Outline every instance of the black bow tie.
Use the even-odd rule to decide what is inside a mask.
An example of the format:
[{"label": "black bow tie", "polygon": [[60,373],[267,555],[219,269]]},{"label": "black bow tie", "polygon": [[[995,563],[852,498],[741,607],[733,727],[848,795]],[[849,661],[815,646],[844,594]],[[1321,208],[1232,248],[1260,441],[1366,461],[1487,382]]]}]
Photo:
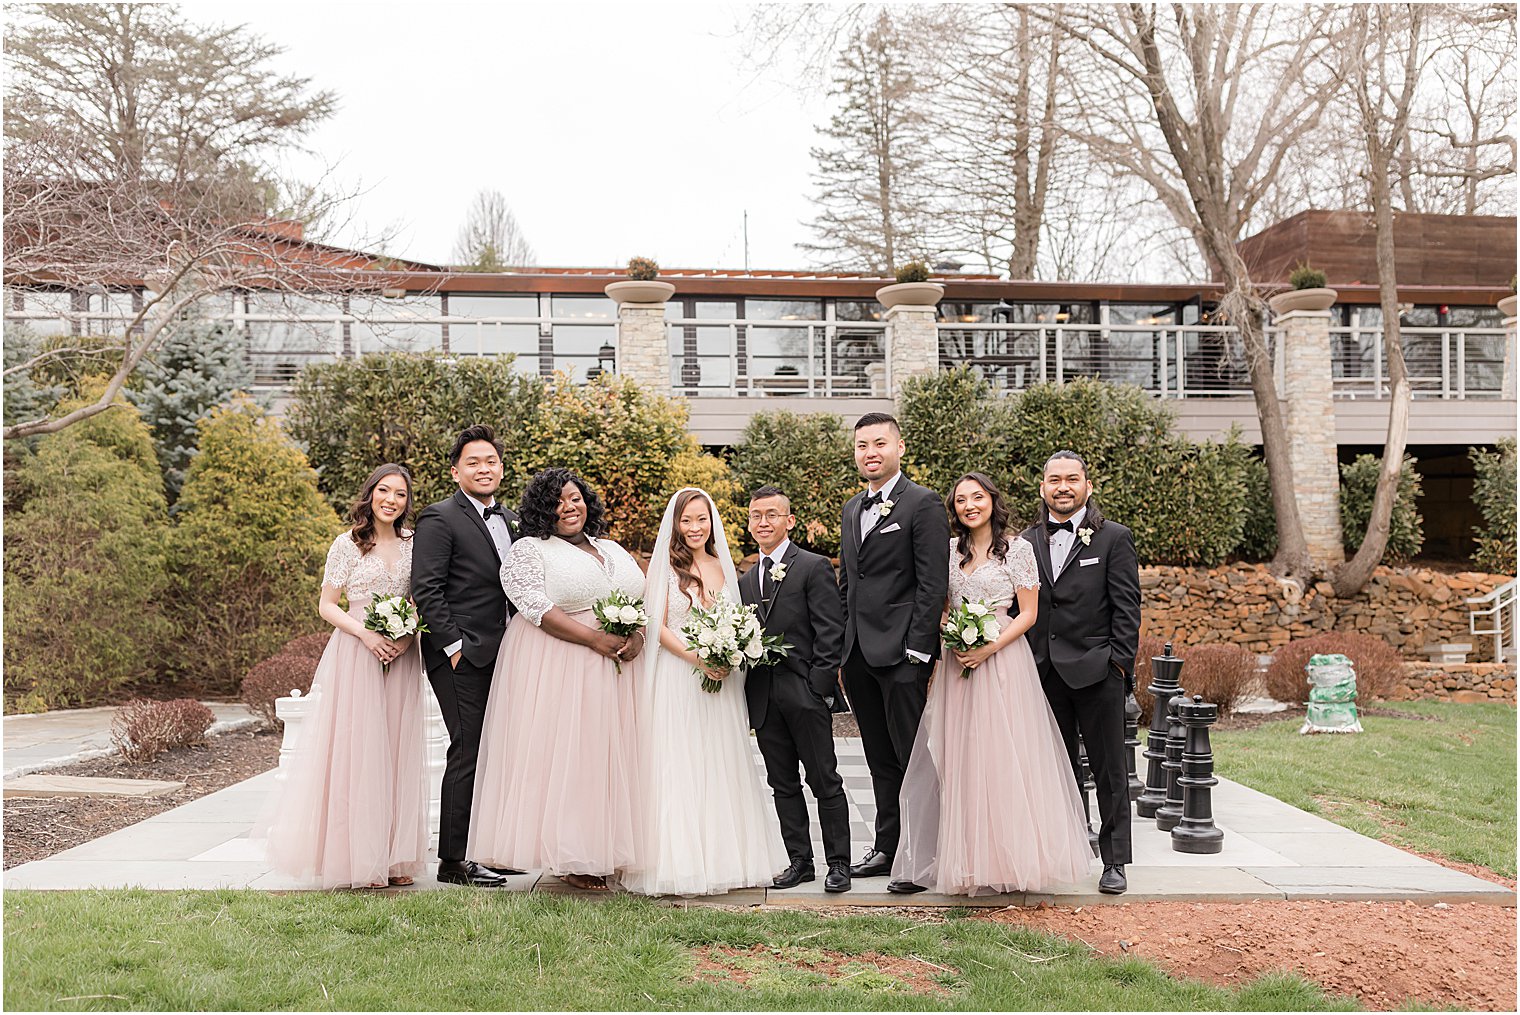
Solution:
[{"label": "black bow tie", "polygon": [[881,490],[875,493],[867,495],[863,503],[863,510],[867,510],[873,506],[882,503],[884,499],[885,490]]},{"label": "black bow tie", "polygon": [[1069,520],[1059,522],[1048,520],[1045,522],[1047,533],[1053,535],[1055,532],[1063,530],[1069,532],[1074,532],[1073,523]]},{"label": "black bow tie", "polygon": [[493,504],[483,509],[483,520],[488,521],[493,515],[503,517],[504,521],[504,510],[501,504]]}]

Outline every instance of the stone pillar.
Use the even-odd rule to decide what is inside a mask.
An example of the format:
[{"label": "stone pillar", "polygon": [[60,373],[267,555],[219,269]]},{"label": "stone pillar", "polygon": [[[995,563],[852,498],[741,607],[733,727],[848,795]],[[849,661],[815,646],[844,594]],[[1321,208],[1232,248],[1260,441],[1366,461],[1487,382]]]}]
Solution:
[{"label": "stone pillar", "polygon": [[1298,506],[1309,553],[1315,565],[1327,569],[1345,562],[1339,513],[1339,476],[1334,408],[1332,398],[1333,372],[1329,334],[1330,312],[1316,310],[1295,310],[1279,315],[1274,322],[1282,348],[1284,414]]},{"label": "stone pillar", "polygon": [[897,398],[905,381],[912,376],[932,373],[938,369],[937,308],[932,305],[916,305],[901,304],[888,308],[885,314],[888,376],[888,396]]},{"label": "stone pillar", "polygon": [[671,380],[672,365],[665,322],[665,303],[622,303],[618,307],[618,349],[617,370],[620,375],[630,378],[648,393],[668,396],[672,393]]}]

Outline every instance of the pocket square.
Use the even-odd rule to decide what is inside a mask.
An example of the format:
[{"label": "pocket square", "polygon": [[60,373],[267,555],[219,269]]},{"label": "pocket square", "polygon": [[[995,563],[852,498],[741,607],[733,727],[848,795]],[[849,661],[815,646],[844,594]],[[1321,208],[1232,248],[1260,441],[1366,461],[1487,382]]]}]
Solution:
[{"label": "pocket square", "polygon": [[893,523],[879,530],[883,534],[901,529],[900,523]]},{"label": "pocket square", "polygon": [[1079,566],[1083,567],[1100,563],[1101,558],[1088,558],[1086,559],[1080,559],[1078,562]]}]

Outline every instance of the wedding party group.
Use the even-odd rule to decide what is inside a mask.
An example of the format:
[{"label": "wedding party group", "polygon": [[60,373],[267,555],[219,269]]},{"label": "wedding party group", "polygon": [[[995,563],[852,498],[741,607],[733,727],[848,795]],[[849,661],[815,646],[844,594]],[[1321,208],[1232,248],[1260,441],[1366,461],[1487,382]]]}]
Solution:
[{"label": "wedding party group", "polygon": [[[582,890],[695,897],[755,886],[788,889],[818,877],[804,782],[814,798],[828,893],[849,892],[854,878],[887,878],[891,893],[981,894],[1039,890],[1088,878],[1094,850],[1080,790],[1082,745],[1096,785],[1101,892],[1124,893],[1132,846],[1123,725],[1141,622],[1138,566],[1130,530],[1101,516],[1085,461],[1074,451],[1056,451],[1044,466],[1037,522],[1015,534],[1004,493],[986,473],[972,471],[938,494],[903,474],[904,437],[893,416],[870,412],[854,424],[854,459],[865,488],[843,505],[839,566],[791,541],[796,519],[786,490],[770,484],[750,492],[747,526],[760,555],[741,579],[714,499],[698,488],[679,489],[668,501],[647,566],[611,538],[599,492],[568,468],[546,468],[531,479],[515,511],[497,502],[506,451],[488,425],[463,429],[450,450],[456,494],[413,515],[411,476],[402,465],[380,465],[366,481],[326,559],[319,613],[335,630],[318,666],[297,751],[257,828],[276,871],[321,888],[407,886],[427,870],[430,838],[424,735],[424,679],[431,686],[450,737],[439,799],[436,878],[443,883],[498,889],[516,872],[545,871]],[[849,711],[857,723],[874,793],[874,839],[853,865],[849,805],[835,755],[834,713]]]}]

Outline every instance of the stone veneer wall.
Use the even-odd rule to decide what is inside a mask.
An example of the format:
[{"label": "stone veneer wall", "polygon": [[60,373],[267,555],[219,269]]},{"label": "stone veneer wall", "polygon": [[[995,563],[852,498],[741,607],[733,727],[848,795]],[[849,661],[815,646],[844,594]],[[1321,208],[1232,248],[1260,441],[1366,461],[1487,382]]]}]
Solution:
[{"label": "stone veneer wall", "polygon": [[1474,646],[1469,661],[1493,660],[1493,639],[1470,636],[1465,598],[1485,594],[1512,578],[1472,572],[1446,574],[1423,568],[1378,568],[1363,593],[1344,600],[1333,596],[1328,582],[1317,582],[1299,595],[1296,585],[1279,582],[1262,564],[1233,564],[1214,568],[1144,567],[1140,570],[1143,633],[1182,645],[1233,642],[1259,654],[1269,653],[1289,641],[1333,630],[1366,633],[1382,637],[1408,658],[1421,658],[1426,644],[1469,641]]},{"label": "stone veneer wall", "polygon": [[1516,704],[1516,669],[1513,665],[1492,663],[1439,664],[1412,662],[1405,664],[1405,677],[1402,685],[1394,690],[1391,697],[1394,701],[1421,698],[1467,703],[1497,701]]}]

